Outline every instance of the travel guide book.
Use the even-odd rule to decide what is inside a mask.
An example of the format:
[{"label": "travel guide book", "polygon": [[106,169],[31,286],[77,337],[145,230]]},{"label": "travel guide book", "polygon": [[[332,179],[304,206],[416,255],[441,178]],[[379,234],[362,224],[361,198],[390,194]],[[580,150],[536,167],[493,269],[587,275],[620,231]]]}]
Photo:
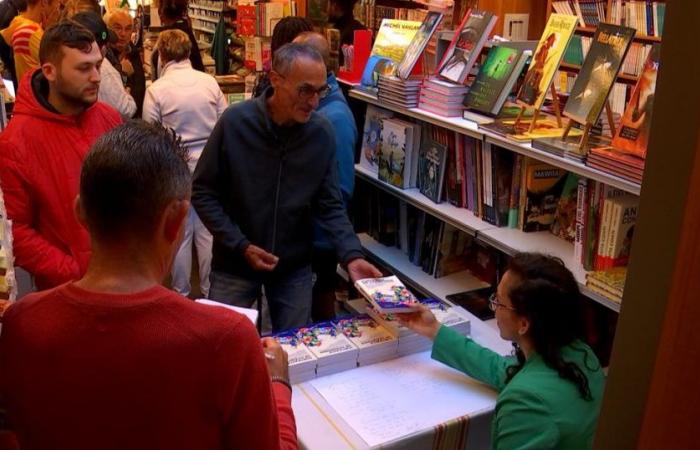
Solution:
[{"label": "travel guide book", "polygon": [[541,38],[538,44],[518,95],[517,100],[520,105],[538,109],[542,106],[546,93],[549,88],[578,22],[578,17],[554,13],[556,14],[551,14]]},{"label": "travel guide book", "polygon": [[480,54],[481,50],[494,26],[497,20],[497,16],[490,12],[484,11],[468,11],[459,27],[455,32],[453,39],[445,52],[436,72],[442,77],[456,83],[463,84]]},{"label": "travel guide book", "polygon": [[402,59],[397,67],[397,76],[406,80],[411,74],[418,60],[422,55],[427,44],[442,20],[443,16],[440,12],[428,12],[420,27],[411,41]]},{"label": "travel guide book", "polygon": [[485,62],[481,67],[464,100],[464,105],[469,109],[489,115],[498,115],[506,99],[513,87],[528,57],[531,53],[506,46],[496,45],[490,49]]},{"label": "travel guide book", "polygon": [[601,23],[596,30],[590,49],[577,77],[563,112],[564,115],[582,124],[595,124],[603,108],[616,79],[635,33],[634,29],[611,24]]},{"label": "travel guide book", "polygon": [[615,136],[611,145],[618,151],[636,156],[640,158],[645,158],[647,149],[655,91],[656,82],[659,66],[660,44],[654,44],[645,63],[642,73],[634,89]]},{"label": "travel guide book", "polygon": [[416,310],[417,306],[417,299],[395,275],[381,278],[371,278],[358,280],[355,285],[359,292],[381,313],[392,313],[411,312]]}]

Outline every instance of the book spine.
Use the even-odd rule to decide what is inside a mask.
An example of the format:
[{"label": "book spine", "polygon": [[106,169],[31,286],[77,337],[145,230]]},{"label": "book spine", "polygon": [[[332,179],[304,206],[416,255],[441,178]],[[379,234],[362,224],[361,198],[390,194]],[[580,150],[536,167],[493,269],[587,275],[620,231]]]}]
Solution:
[{"label": "book spine", "polygon": [[585,208],[586,210],[587,179],[583,178],[578,179],[577,194],[576,226],[574,249],[574,258],[577,263],[583,265],[583,260],[584,235],[585,225],[584,221],[586,214]]},{"label": "book spine", "polygon": [[476,162],[475,166],[476,178],[476,200],[475,204],[477,209],[477,217],[483,218],[484,214],[483,201],[484,197],[483,186],[483,170],[482,166],[483,154],[483,149],[481,141],[477,141],[476,154]]},{"label": "book spine", "polygon": [[622,214],[622,208],[620,202],[611,199],[610,217],[610,221],[605,253],[603,261],[603,268],[606,270],[612,268],[616,244],[620,230]]},{"label": "book spine", "polygon": [[601,224],[599,229],[598,244],[594,266],[595,270],[604,270],[604,265],[609,234],[609,230],[611,221],[611,214],[610,210],[611,204],[611,200],[604,198],[601,217]]}]

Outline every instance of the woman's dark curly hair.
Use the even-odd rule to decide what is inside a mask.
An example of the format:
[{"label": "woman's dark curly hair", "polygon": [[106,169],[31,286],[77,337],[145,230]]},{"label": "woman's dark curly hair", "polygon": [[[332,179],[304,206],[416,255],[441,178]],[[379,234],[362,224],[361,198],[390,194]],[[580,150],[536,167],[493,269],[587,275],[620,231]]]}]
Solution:
[{"label": "woman's dark curly hair", "polygon": [[[575,363],[564,361],[560,353],[563,347],[583,338],[583,329],[581,296],[577,282],[572,274],[565,266],[561,259],[537,253],[519,253],[512,257],[508,265],[508,270],[515,279],[508,294],[516,313],[530,319],[529,336],[533,343],[535,350],[549,367],[557,371],[559,376],[574,383],[582,397],[587,400],[592,399],[586,374]],[[525,363],[525,356],[520,347],[516,346],[515,354],[519,363],[507,368],[507,382],[518,373]]]},{"label": "woman's dark curly hair", "polygon": [[313,31],[313,25],[310,20],[304,17],[293,16],[289,16],[281,19],[275,26],[272,34],[270,46],[271,52],[273,56],[277,49],[288,43],[290,43],[303,32]]}]

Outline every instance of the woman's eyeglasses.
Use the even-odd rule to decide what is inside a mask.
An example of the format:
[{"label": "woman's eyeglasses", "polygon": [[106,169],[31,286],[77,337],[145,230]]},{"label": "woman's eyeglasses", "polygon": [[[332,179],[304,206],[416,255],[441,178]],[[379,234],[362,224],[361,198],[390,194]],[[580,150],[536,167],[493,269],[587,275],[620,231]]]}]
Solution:
[{"label": "woman's eyeglasses", "polygon": [[498,298],[496,293],[492,293],[488,300],[490,309],[495,312],[499,307],[510,310],[515,311],[515,310],[516,309],[511,306],[506,305],[498,301]]}]

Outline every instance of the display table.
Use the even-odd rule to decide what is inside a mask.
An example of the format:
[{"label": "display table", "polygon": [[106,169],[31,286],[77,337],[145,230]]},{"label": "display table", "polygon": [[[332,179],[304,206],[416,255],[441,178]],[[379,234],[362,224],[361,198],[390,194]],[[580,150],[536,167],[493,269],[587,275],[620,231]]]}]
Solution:
[{"label": "display table", "polygon": [[424,352],[319,378],[295,385],[292,403],[295,415],[300,448],[314,450],[389,448],[398,449],[490,449],[490,424],[497,393],[487,386],[430,358],[430,352]]}]

